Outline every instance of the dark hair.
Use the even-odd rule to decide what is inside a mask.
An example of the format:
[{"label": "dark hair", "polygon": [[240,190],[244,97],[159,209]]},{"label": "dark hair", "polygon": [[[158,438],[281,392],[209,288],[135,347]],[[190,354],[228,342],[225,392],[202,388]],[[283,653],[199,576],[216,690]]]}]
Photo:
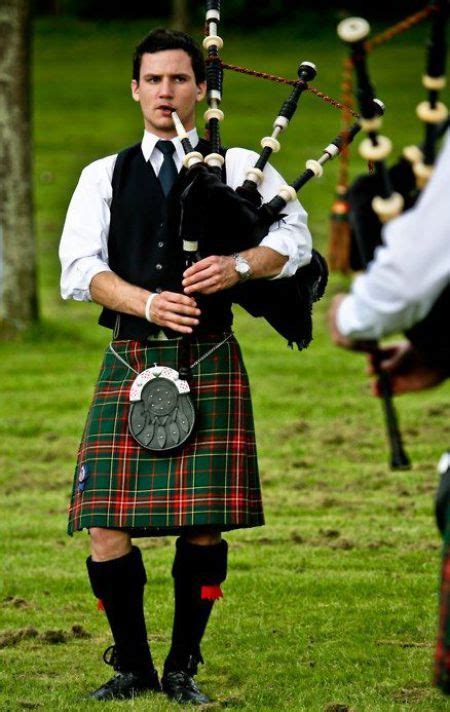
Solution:
[{"label": "dark hair", "polygon": [[161,28],[157,28],[148,34],[136,47],[133,56],[133,70],[132,79],[139,81],[141,61],[144,53],[154,53],[165,50],[180,49],[184,51],[190,56],[196,82],[198,84],[205,81],[205,65],[202,52],[196,41],[186,33],[180,31]]}]

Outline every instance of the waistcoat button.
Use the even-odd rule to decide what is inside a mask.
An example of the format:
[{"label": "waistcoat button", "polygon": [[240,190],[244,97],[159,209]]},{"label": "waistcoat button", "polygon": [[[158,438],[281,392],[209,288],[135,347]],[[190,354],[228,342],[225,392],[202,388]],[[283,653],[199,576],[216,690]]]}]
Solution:
[{"label": "waistcoat button", "polygon": [[159,241],[161,242],[158,242],[158,247],[161,248],[164,246],[164,242],[163,241]]},{"label": "waistcoat button", "polygon": [[163,269],[162,265],[158,263],[157,265],[156,263],[156,269],[159,271]]}]

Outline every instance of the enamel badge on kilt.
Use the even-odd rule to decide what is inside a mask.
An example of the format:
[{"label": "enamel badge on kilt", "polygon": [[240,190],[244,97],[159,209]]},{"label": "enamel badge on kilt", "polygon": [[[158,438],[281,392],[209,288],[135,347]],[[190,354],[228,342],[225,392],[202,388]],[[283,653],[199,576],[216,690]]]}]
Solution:
[{"label": "enamel badge on kilt", "polygon": [[128,421],[130,433],[139,444],[152,451],[166,451],[180,446],[186,441],[193,431],[195,420],[195,410],[189,394],[190,390],[187,381],[179,378],[179,373],[175,369],[155,365],[139,374],[132,384],[130,392],[130,409]]}]

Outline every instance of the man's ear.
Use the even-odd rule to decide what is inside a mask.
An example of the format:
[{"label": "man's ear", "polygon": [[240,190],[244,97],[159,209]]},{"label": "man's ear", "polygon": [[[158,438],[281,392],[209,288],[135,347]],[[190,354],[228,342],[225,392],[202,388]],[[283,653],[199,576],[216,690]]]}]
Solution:
[{"label": "man's ear", "polygon": [[134,78],[131,83],[131,93],[132,97],[136,102],[140,102],[139,83]]},{"label": "man's ear", "polygon": [[197,96],[196,100],[197,102],[201,102],[204,98],[206,93],[206,82],[200,82],[197,86]]}]

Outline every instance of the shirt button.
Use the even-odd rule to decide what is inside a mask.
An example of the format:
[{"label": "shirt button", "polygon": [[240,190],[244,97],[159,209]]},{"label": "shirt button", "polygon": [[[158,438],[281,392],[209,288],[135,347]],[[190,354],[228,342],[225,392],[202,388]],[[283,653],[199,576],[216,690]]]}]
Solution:
[{"label": "shirt button", "polygon": [[160,223],[160,226],[158,227],[163,228],[164,226],[164,222]]},{"label": "shirt button", "polygon": [[158,247],[161,248],[163,247],[165,243],[163,241],[159,241],[161,242],[158,242]]},{"label": "shirt button", "polygon": [[158,263],[157,265],[156,263],[156,270],[160,271],[161,270],[163,269],[162,265]]}]

